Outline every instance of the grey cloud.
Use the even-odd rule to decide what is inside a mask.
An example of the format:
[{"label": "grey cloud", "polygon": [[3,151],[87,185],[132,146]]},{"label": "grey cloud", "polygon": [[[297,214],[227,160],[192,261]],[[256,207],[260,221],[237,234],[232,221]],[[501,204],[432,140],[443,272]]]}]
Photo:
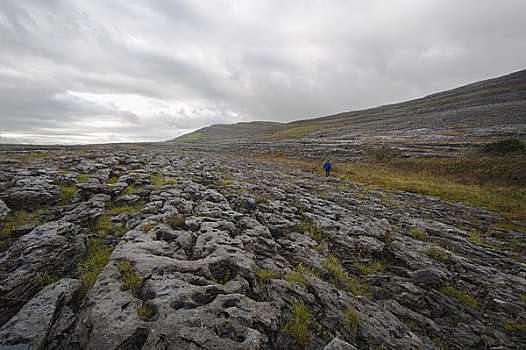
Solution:
[{"label": "grey cloud", "polygon": [[[65,142],[89,142],[157,140],[169,139],[183,132],[211,124],[253,120],[288,121],[374,106],[414,98],[474,81],[523,69],[526,55],[523,15],[526,11],[526,2],[519,0],[493,1],[489,0],[369,1],[229,1],[209,2],[156,0],[136,2],[125,1],[5,0],[0,2],[0,43],[4,51],[0,58],[0,130],[4,131],[2,140],[55,140],[54,135],[63,135]],[[130,96],[137,96],[137,104],[129,103]]]}]

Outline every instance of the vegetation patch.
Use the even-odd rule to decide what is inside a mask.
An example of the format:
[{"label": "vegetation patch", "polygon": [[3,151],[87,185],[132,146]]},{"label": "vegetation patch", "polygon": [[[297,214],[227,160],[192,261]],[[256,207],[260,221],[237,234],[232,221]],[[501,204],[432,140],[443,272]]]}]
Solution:
[{"label": "vegetation patch", "polygon": [[146,321],[148,321],[153,318],[157,311],[154,305],[149,302],[143,302],[137,309],[137,314],[141,320]]},{"label": "vegetation patch", "polygon": [[77,183],[84,183],[89,179],[90,175],[91,174],[86,174],[82,173],[77,176]]},{"label": "vegetation patch", "polygon": [[133,185],[135,184],[129,184],[122,192],[122,194],[131,194],[137,192],[138,190],[137,186]]},{"label": "vegetation patch", "polygon": [[40,218],[39,218],[43,211],[42,209],[30,212],[24,210],[20,210],[12,212],[8,215],[0,225],[0,237],[9,235],[13,229],[21,226],[30,224],[33,225],[37,225],[41,223]]},{"label": "vegetation patch", "polygon": [[440,262],[446,263],[450,261],[450,255],[443,250],[442,249],[434,248],[430,248],[425,251],[425,254]]},{"label": "vegetation patch", "polygon": [[73,199],[75,194],[77,191],[77,187],[72,185],[60,184],[60,202],[63,206],[64,205],[70,204]]},{"label": "vegetation patch", "polygon": [[355,263],[355,266],[362,275],[368,275],[372,273],[379,272],[384,272],[386,269],[385,265],[382,262],[378,261],[372,261],[374,262],[365,263],[359,262]]},{"label": "vegetation patch", "polygon": [[269,204],[272,199],[272,195],[271,197],[270,193],[262,191],[259,190],[254,193],[254,198],[256,203],[259,204]]},{"label": "vegetation patch", "polygon": [[182,214],[176,213],[177,214],[172,214],[163,218],[163,222],[175,230],[183,230],[187,229],[186,222],[186,216]]},{"label": "vegetation patch", "polygon": [[41,160],[46,158],[50,155],[48,152],[44,151],[32,151],[16,157],[18,159],[22,161],[34,161]]},{"label": "vegetation patch", "polygon": [[284,332],[294,339],[297,346],[302,347],[305,345],[310,338],[314,324],[313,316],[311,312],[304,304],[300,303],[296,303],[292,305],[292,319],[288,322],[284,328]]},{"label": "vegetation patch", "polygon": [[479,306],[477,301],[475,297],[471,294],[469,292],[460,290],[454,287],[449,285],[450,286],[445,286],[440,289],[440,292],[445,295],[454,298],[462,304],[475,310],[479,310]]},{"label": "vegetation patch", "polygon": [[117,267],[119,272],[121,275],[121,282],[125,290],[131,291],[131,294],[137,297],[139,294],[143,284],[143,278],[137,273],[133,271],[131,262],[129,260],[125,260],[120,262]]},{"label": "vegetation patch", "polygon": [[175,139],[179,141],[184,141],[193,142],[200,141],[206,139],[207,137],[206,133],[198,131],[194,131],[196,132],[189,133],[178,137],[178,138]]},{"label": "vegetation patch", "polygon": [[78,270],[80,277],[81,285],[74,298],[76,304],[79,305],[82,301],[88,290],[93,284],[100,273],[108,263],[112,250],[102,239],[92,238],[88,240],[88,249],[87,254],[83,260],[78,263]]},{"label": "vegetation patch", "polygon": [[310,219],[306,218],[298,225],[298,230],[300,233],[308,235],[309,237],[318,243],[320,243],[323,241],[324,237],[323,233],[320,227],[317,223]]},{"label": "vegetation patch", "polygon": [[357,278],[349,276],[344,268],[336,257],[332,255],[328,255],[322,264],[322,267],[330,273],[331,277],[329,281],[330,282],[339,288],[343,289],[355,295],[370,295],[371,287],[366,284],[362,284]]},{"label": "vegetation patch", "polygon": [[171,185],[172,185],[178,182],[175,178],[166,178],[159,172],[154,172],[150,177],[150,182],[154,187],[158,189],[164,186]]},{"label": "vegetation patch", "polygon": [[260,285],[264,285],[268,283],[271,279],[278,279],[279,275],[276,273],[268,269],[259,269],[255,271],[255,276],[257,280]]},{"label": "vegetation patch", "polygon": [[526,143],[518,139],[504,139],[484,145],[482,150],[484,153],[488,153],[492,155],[499,156],[509,156],[510,154],[525,153],[526,151]]},{"label": "vegetation patch", "polygon": [[108,184],[114,184],[118,182],[119,178],[119,176],[115,175],[113,175],[109,177],[106,182]]},{"label": "vegetation patch", "polygon": [[478,244],[478,245],[490,248],[495,248],[495,246],[491,243],[487,241],[475,230],[470,230],[470,232],[468,238],[471,242]]},{"label": "vegetation patch", "polygon": [[416,238],[422,241],[427,241],[428,238],[426,234],[421,230],[417,228],[412,228],[410,231],[411,234]]},{"label": "vegetation patch", "polygon": [[508,321],[510,322],[506,322],[503,326],[505,330],[515,335],[526,335],[526,323],[522,322],[523,323],[516,321]]},{"label": "vegetation patch", "polygon": [[301,271],[295,270],[286,274],[284,277],[285,280],[291,282],[304,285],[308,282],[307,281],[304,275]]},{"label": "vegetation patch", "polygon": [[48,273],[48,271],[44,271],[44,273],[39,277],[38,282],[39,286],[42,288],[44,288],[46,286],[56,282],[60,280],[60,276],[56,275],[58,274]]},{"label": "vegetation patch", "polygon": [[361,318],[358,312],[353,308],[349,308],[343,313],[342,325],[344,329],[348,335],[350,339],[355,339],[357,335],[362,323]]}]

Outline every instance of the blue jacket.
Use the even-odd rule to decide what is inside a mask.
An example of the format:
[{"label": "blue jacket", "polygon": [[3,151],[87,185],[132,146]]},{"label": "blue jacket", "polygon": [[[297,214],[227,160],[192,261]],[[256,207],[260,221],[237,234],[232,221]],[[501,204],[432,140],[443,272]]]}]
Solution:
[{"label": "blue jacket", "polygon": [[331,164],[330,162],[326,162],[323,167],[324,170],[331,170]]}]

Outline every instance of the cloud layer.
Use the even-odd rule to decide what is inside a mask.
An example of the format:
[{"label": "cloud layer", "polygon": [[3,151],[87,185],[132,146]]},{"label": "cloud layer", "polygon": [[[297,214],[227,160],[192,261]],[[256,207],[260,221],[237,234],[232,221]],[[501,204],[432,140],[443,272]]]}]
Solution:
[{"label": "cloud layer", "polygon": [[63,143],[80,143],[165,140],[209,124],[256,120],[290,121],[406,100],[471,82],[526,68],[526,33],[523,16],[526,11],[526,2],[522,0],[454,0],[252,1],[174,1],[162,0],[138,1],[2,0],[0,4],[0,91],[0,142]]}]

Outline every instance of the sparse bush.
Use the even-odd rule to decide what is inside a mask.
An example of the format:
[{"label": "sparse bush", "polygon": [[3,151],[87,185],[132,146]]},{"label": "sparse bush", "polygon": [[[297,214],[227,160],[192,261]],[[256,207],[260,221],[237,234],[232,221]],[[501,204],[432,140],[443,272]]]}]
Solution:
[{"label": "sparse bush", "polygon": [[354,308],[350,308],[345,311],[345,312],[343,316],[342,323],[344,329],[348,334],[351,339],[355,339],[361,326],[361,319],[359,314]]},{"label": "sparse bush", "polygon": [[427,241],[427,235],[421,230],[417,228],[412,228],[410,231],[411,234],[416,238],[422,241]]},{"label": "sparse bush", "polygon": [[292,305],[292,319],[288,322],[284,328],[284,332],[293,338],[295,342],[298,346],[302,347],[306,344],[310,337],[311,329],[314,323],[312,313],[304,304],[300,303],[296,303]]},{"label": "sparse bush", "polygon": [[298,230],[300,233],[309,235],[309,237],[318,243],[320,243],[323,241],[324,237],[323,233],[319,225],[312,220],[307,218],[302,221],[298,226]]},{"label": "sparse bush", "polygon": [[255,202],[258,204],[267,204],[271,202],[272,197],[268,192],[260,191],[256,191],[254,195]]},{"label": "sparse bush", "polygon": [[498,156],[505,156],[516,153],[521,153],[526,152],[526,146],[524,142],[518,139],[504,139],[484,145],[483,152]]},{"label": "sparse bush", "polygon": [[399,150],[386,146],[381,146],[383,147],[373,149],[369,151],[370,155],[377,161],[388,161],[396,157],[400,154]]},{"label": "sparse bush", "polygon": [[117,267],[121,275],[121,281],[126,290],[130,291],[134,296],[138,296],[143,284],[143,278],[132,270],[132,264],[128,259],[119,263]]},{"label": "sparse bush", "polygon": [[187,228],[186,223],[186,216],[182,214],[176,213],[178,214],[172,214],[168,216],[166,216],[163,220],[163,222],[171,227],[172,229],[177,230],[183,230]]},{"label": "sparse bush", "polygon": [[460,290],[454,287],[449,285],[450,286],[445,286],[440,289],[440,292],[444,295],[452,297],[458,301],[462,304],[473,309],[478,310],[479,308],[478,303],[475,297],[471,294],[469,292]]},{"label": "sparse bush", "polygon": [[156,313],[156,309],[154,305],[149,302],[143,302],[137,309],[137,314],[141,320],[146,321],[150,320]]}]

